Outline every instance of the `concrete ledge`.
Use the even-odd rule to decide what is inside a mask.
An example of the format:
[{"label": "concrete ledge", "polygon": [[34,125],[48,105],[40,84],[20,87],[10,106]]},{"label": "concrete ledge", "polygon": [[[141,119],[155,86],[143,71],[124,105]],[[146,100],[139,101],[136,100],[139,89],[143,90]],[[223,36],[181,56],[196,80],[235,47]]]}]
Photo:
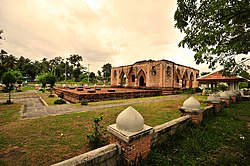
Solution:
[{"label": "concrete ledge", "polygon": [[177,129],[185,127],[187,123],[191,120],[191,115],[186,115],[184,116],[183,116],[173,120],[160,125],[156,126],[153,128],[154,130],[152,142],[153,145],[157,144],[159,142],[166,140],[168,137],[168,135],[173,135],[176,131]]},{"label": "concrete ledge", "polygon": [[180,117],[176,119],[170,121],[160,125],[156,126],[153,128],[156,133],[161,131],[165,129],[173,126],[176,125],[181,122],[185,121],[190,120],[191,116],[192,115],[186,115],[181,117]]},{"label": "concrete ledge", "polygon": [[25,118],[26,116],[27,109],[26,111],[27,108],[25,107],[27,107],[25,103],[21,105],[20,113],[21,117],[21,118]]},{"label": "concrete ledge", "polygon": [[48,107],[48,104],[41,98],[43,97],[39,97],[39,99],[42,103],[44,105]]},{"label": "concrete ledge", "polygon": [[54,166],[78,166],[82,165],[86,166],[99,165],[107,165],[111,166],[118,165],[118,160],[119,162],[120,158],[121,151],[117,144],[109,144],[109,145],[96,149],[86,153],[80,155],[69,159],[53,165]]},{"label": "concrete ledge", "polygon": [[211,106],[206,106],[203,111],[208,111],[206,110],[214,109],[213,105],[209,105]]}]

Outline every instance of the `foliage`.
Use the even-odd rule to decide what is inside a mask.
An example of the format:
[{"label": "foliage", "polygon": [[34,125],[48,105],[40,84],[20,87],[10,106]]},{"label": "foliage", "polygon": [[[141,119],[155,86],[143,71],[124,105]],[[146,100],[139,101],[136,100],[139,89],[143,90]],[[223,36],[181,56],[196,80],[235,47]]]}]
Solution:
[{"label": "foliage", "polygon": [[217,87],[218,91],[226,91],[228,87],[228,86],[224,84],[217,84]]},{"label": "foliage", "polygon": [[[218,64],[224,66],[224,74],[238,74],[240,71],[249,69],[249,65],[246,64],[250,59],[247,55],[250,50],[250,31],[249,27],[250,17],[250,9],[249,0],[222,0],[218,1],[210,0],[203,1],[195,0],[178,0],[177,3],[178,6],[174,16],[176,22],[174,26],[186,35],[178,45],[183,47],[186,46],[196,52],[194,56],[196,64],[205,63],[209,64],[209,68],[215,69]],[[242,55],[244,55],[242,59]]]},{"label": "foliage", "polygon": [[90,82],[94,82],[96,79],[95,73],[94,72],[90,72],[89,77]]},{"label": "foliage", "polygon": [[185,128],[179,129],[173,136],[169,135],[166,140],[162,142],[158,145],[154,147],[151,147],[151,152],[147,158],[147,159],[137,165],[250,165],[250,157],[249,155],[250,151],[249,147],[250,143],[249,139],[250,135],[249,129],[247,128],[248,118],[250,115],[248,110],[249,106],[249,102],[243,102],[238,104],[232,105],[216,115],[205,118],[203,123],[197,126],[190,124]]},{"label": "foliage", "polygon": [[203,92],[202,91],[202,89],[200,88],[196,88],[193,90],[197,93]]},{"label": "foliage", "polygon": [[36,80],[40,83],[42,83],[42,87],[45,88],[46,86],[46,84],[50,84],[50,86],[52,89],[56,81],[56,78],[53,74],[49,73],[43,73],[41,74],[36,77]]},{"label": "foliage", "polygon": [[58,99],[54,101],[54,104],[66,104],[66,101],[62,99]]},{"label": "foliage", "polygon": [[16,81],[16,78],[14,74],[16,74],[12,71],[9,71],[5,73],[4,74],[2,78],[3,85],[4,84],[6,85],[6,89],[9,94],[9,98],[6,102],[6,104],[12,104],[11,99],[11,90],[13,90],[13,85]]},{"label": "foliage", "polygon": [[104,64],[102,68],[103,77],[106,81],[110,81],[111,71],[112,65],[108,63],[106,64]]},{"label": "foliage", "polygon": [[194,94],[195,92],[196,91],[192,88],[186,88],[188,89],[183,89],[183,93],[186,94]]},{"label": "foliage", "polygon": [[41,74],[36,77],[36,81],[39,83],[42,83],[42,88],[45,88],[46,86],[46,81],[45,74]]},{"label": "foliage", "polygon": [[249,88],[249,83],[247,82],[240,82],[239,85],[240,90],[241,89],[245,88]]},{"label": "foliage", "polygon": [[103,115],[102,115],[98,117],[95,117],[93,121],[94,122],[93,131],[92,133],[87,135],[87,138],[89,142],[89,146],[93,149],[95,149],[100,147],[106,144],[106,140],[104,138],[102,132],[101,134],[101,129],[104,127],[100,125],[100,123],[103,119]]},{"label": "foliage", "polygon": [[5,73],[4,74],[2,80],[3,84],[5,84],[7,88],[12,87],[14,86],[12,85],[16,82],[16,78],[13,71],[9,71]]},{"label": "foliage", "polygon": [[80,101],[81,105],[88,105],[88,101],[89,100],[83,99]]},{"label": "foliage", "polygon": [[211,72],[202,72],[201,75],[202,76],[209,74]]}]

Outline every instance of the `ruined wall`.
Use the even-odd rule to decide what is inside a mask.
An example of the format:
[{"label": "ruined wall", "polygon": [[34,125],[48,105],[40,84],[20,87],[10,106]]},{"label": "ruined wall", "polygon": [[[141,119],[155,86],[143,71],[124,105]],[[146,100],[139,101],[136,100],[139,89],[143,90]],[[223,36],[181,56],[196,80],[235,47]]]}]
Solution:
[{"label": "ruined wall", "polygon": [[198,74],[199,76],[199,71],[193,68],[173,63],[173,62],[165,60],[157,61],[150,60],[148,61],[141,61],[129,66],[113,67],[111,71],[111,86],[139,87],[162,88],[169,88],[167,87],[176,88],[185,88],[194,87],[192,88],[198,87],[198,82],[196,81]]}]

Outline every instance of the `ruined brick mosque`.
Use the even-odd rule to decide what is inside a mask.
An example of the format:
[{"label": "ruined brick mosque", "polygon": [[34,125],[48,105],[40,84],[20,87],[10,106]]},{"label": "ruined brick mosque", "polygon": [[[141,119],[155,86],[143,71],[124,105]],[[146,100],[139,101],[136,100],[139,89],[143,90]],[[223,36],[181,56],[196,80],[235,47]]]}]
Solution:
[{"label": "ruined brick mosque", "polygon": [[194,88],[198,87],[197,79],[199,75],[199,70],[186,66],[182,65],[166,60],[146,60],[142,61],[138,61],[131,65],[122,66],[118,67],[113,67],[111,70],[111,86],[114,87],[121,87],[119,86],[125,87],[138,88],[161,89],[168,89],[172,91],[175,90],[189,88]]}]

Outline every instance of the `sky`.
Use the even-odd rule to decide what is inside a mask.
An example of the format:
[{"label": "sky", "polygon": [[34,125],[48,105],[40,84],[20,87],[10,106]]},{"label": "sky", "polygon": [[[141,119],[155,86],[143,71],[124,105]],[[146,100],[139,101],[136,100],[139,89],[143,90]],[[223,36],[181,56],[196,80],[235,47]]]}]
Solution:
[{"label": "sky", "polygon": [[179,48],[178,44],[184,36],[178,29],[174,28],[174,13],[176,9],[176,0],[80,0],[0,0],[0,29],[4,30],[3,36],[6,39],[0,46],[9,53],[17,57],[23,56],[32,60],[41,60],[45,58],[51,59],[58,56],[65,58],[73,54],[77,54],[83,57],[82,65],[86,66],[90,64],[90,71],[98,72],[104,64],[109,63],[115,66],[129,65],[138,61],[151,59],[156,60],[166,59],[176,63],[192,67],[200,70],[200,72],[205,71],[209,71],[205,64],[201,65],[196,65],[193,57],[195,53],[187,48]]}]

